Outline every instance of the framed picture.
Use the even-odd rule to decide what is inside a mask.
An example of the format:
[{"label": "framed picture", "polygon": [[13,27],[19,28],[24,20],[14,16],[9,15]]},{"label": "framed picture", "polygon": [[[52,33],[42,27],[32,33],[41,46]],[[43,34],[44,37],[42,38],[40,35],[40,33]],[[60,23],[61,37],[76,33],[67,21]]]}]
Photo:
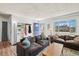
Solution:
[{"label": "framed picture", "polygon": [[55,27],[55,32],[75,32],[76,30],[76,20],[70,20],[66,21],[58,21],[54,23]]},{"label": "framed picture", "polygon": [[40,27],[40,24],[38,23],[34,23],[33,25],[34,31],[34,35],[37,36],[40,34],[40,29],[39,31]]}]

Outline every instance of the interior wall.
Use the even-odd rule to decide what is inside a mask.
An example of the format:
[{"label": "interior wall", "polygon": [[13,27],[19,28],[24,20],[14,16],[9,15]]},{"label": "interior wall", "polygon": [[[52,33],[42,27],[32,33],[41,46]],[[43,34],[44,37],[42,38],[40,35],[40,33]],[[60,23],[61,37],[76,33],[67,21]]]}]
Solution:
[{"label": "interior wall", "polygon": [[[52,31],[52,35],[56,34],[61,35],[79,35],[79,12],[76,13],[65,15],[52,18],[44,19],[46,20],[41,20],[40,23],[45,23],[45,24],[47,28],[47,24],[51,24]],[[72,20],[72,19],[76,20],[76,32],[72,33],[66,32],[55,32],[54,23],[54,22],[59,21],[68,20]],[[49,33],[47,29],[46,30],[45,29],[47,37],[49,34],[47,34],[48,32]]]},{"label": "interior wall", "polygon": [[[14,16],[14,15],[12,15],[12,20],[11,23],[12,23],[12,36],[11,37],[12,37],[12,44],[13,44],[20,41],[21,40],[18,38],[18,35],[17,35],[17,25],[18,23],[26,23],[26,24],[31,24],[31,30],[32,30],[32,32],[30,34],[27,34],[27,36],[35,36],[33,35],[33,23],[37,22],[36,20],[33,19],[27,19],[27,18],[19,17],[19,16]],[[15,29],[14,29],[15,26]],[[15,30],[15,31],[14,31]]]}]

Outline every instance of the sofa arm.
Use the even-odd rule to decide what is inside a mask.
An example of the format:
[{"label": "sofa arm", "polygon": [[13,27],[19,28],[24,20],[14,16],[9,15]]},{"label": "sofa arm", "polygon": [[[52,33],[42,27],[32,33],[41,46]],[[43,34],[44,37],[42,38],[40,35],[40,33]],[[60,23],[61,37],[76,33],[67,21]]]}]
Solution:
[{"label": "sofa arm", "polygon": [[29,54],[28,48],[24,48],[21,44],[22,43],[18,43],[17,46],[17,55],[20,56],[28,56]]}]

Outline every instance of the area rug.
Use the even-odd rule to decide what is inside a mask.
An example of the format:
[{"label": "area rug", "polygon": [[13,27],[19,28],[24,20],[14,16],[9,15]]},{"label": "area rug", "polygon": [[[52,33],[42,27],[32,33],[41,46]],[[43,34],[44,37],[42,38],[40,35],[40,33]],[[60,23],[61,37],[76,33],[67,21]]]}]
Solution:
[{"label": "area rug", "polygon": [[72,49],[64,47],[63,50],[62,56],[79,56],[79,51]]}]

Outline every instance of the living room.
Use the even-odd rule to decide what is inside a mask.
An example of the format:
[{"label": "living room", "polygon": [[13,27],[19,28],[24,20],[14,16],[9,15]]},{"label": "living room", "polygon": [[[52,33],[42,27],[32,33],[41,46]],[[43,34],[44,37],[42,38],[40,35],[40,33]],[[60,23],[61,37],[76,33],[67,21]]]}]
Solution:
[{"label": "living room", "polygon": [[[78,31],[79,27],[79,23],[78,25],[79,20],[77,19],[79,19],[78,15],[79,17],[79,7],[78,9],[79,4],[63,3],[65,4],[59,3],[52,3],[48,4],[50,3],[45,4],[41,3],[35,4],[28,3],[30,4],[24,3],[25,4],[19,3],[20,4],[14,3],[15,4],[10,3],[12,4],[2,3],[4,4],[0,4],[1,9],[0,10],[0,32],[1,30],[0,35],[0,55],[3,56],[76,56],[74,55],[78,56],[79,54],[79,48],[78,44],[79,40],[79,32],[78,34],[79,30]],[[23,40],[26,39],[28,39],[29,42],[28,45],[30,47],[26,48],[27,47],[26,45],[28,44],[23,44]],[[27,43],[25,40],[24,43],[26,42]],[[7,44],[6,42],[7,40]],[[6,51],[7,49],[7,53]],[[2,6],[4,7],[1,7]]]}]

